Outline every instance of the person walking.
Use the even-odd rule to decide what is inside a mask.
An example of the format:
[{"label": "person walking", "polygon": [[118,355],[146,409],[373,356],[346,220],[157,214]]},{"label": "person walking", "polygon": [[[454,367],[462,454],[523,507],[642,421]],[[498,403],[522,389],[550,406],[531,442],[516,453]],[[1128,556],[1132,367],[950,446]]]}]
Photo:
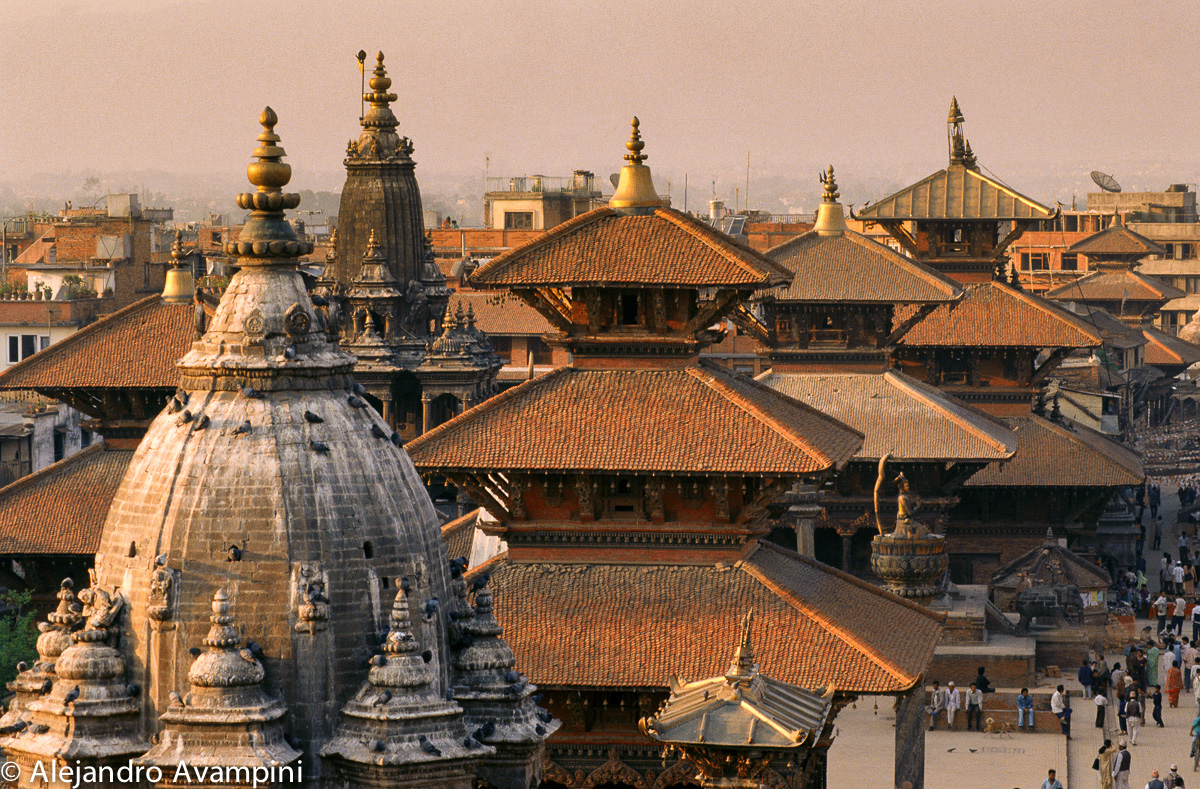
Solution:
[{"label": "person walking", "polygon": [[1169,773],[1162,778],[1168,788],[1177,787],[1181,789],[1185,786],[1183,777],[1178,774],[1178,764],[1171,764]]},{"label": "person walking", "polygon": [[1085,656],[1078,673],[1078,679],[1083,689],[1083,699],[1090,699],[1092,695],[1092,689],[1094,681],[1094,663],[1089,663]]},{"label": "person walking", "polygon": [[1056,771],[1053,769],[1048,769],[1048,778],[1042,782],[1041,789],[1063,789],[1063,786],[1061,782],[1056,779]]},{"label": "person walking", "polygon": [[[1162,635],[1166,630],[1166,624],[1168,609],[1168,603],[1165,594],[1165,587],[1164,593],[1160,593],[1159,597],[1153,602],[1153,609],[1157,618],[1157,632]],[[1171,568],[1167,567],[1164,570],[1164,579]]]},{"label": "person walking", "polygon": [[1097,770],[1099,774],[1100,784],[1101,789],[1112,789],[1113,783],[1112,763],[1115,757],[1116,749],[1113,745],[1110,739],[1105,739],[1093,764],[1093,769]]},{"label": "person walking", "polygon": [[1192,629],[1192,643],[1200,643],[1200,606],[1194,606],[1191,613]]},{"label": "person walking", "polygon": [[1142,722],[1143,710],[1141,702],[1136,692],[1134,691],[1126,705],[1125,712],[1130,744],[1136,746],[1138,735]]},{"label": "person walking", "polygon": [[1160,778],[1159,770],[1154,769],[1151,773],[1151,777],[1145,786],[1145,789],[1166,789],[1166,786]]},{"label": "person walking", "polygon": [[1182,674],[1179,661],[1175,659],[1167,673],[1166,692],[1167,692],[1168,702],[1172,708],[1178,708],[1179,694],[1183,687]]},{"label": "person walking", "polygon": [[1153,692],[1149,697],[1152,704],[1152,716],[1158,728],[1163,728],[1164,724],[1162,720],[1162,697],[1161,686],[1155,684],[1152,688]]},{"label": "person walking", "polygon": [[[982,710],[983,692],[979,689],[974,681],[966,693],[966,724],[968,732],[973,728],[977,731],[982,731],[981,723],[982,715]],[[972,720],[974,720],[974,727],[972,727]]]},{"label": "person walking", "polygon": [[1159,672],[1161,655],[1157,643],[1153,641],[1147,653],[1147,686],[1159,684]]},{"label": "person walking", "polygon": [[1105,725],[1105,717],[1106,709],[1109,703],[1107,698],[1104,694],[1102,690],[1098,690],[1094,695],[1093,700],[1096,707],[1096,714],[1095,727],[1103,729]]},{"label": "person walking", "polygon": [[1028,691],[1028,688],[1022,688],[1017,699],[1018,723],[1018,729],[1025,729],[1026,719],[1028,717],[1028,725],[1031,732],[1034,728],[1033,705],[1033,700]]},{"label": "person walking", "polygon": [[1129,778],[1129,774],[1131,766],[1131,755],[1128,750],[1126,742],[1122,739],[1119,743],[1119,751],[1115,755],[1112,762],[1113,789],[1130,789]]},{"label": "person walking", "polygon": [[945,697],[945,706],[948,728],[953,731],[955,714],[962,706],[961,692],[955,688],[954,681],[949,681],[946,689],[944,693]]},{"label": "person walking", "polygon": [[1051,713],[1060,719],[1065,705],[1064,698],[1064,685],[1059,684],[1051,697],[1050,703]]},{"label": "person walking", "polygon": [[1189,692],[1192,690],[1192,674],[1196,666],[1197,659],[1200,655],[1187,637],[1184,637],[1181,653],[1184,682],[1184,689]]},{"label": "person walking", "polygon": [[[1148,491],[1147,498],[1150,511],[1151,520],[1156,520],[1158,516],[1158,510],[1161,503],[1161,490],[1157,484],[1152,484]],[[1154,547],[1158,547],[1156,544]]]},{"label": "person walking", "polygon": [[1182,595],[1183,579],[1183,570],[1181,565],[1176,565],[1176,569],[1178,578],[1178,588],[1181,594],[1176,599],[1173,608],[1171,623],[1171,628],[1177,637],[1182,637],[1182,631],[1183,623],[1185,616],[1187,603]]},{"label": "person walking", "polygon": [[1152,550],[1157,550],[1161,549],[1162,523],[1162,519],[1160,515],[1153,520],[1153,529]]}]

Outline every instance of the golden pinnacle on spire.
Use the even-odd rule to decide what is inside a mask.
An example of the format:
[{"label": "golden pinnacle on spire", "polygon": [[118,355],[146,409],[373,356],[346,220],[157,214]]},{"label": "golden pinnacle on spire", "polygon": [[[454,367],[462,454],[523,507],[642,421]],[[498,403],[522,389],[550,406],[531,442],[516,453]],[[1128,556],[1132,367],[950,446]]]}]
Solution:
[{"label": "golden pinnacle on spire", "polygon": [[956,96],[952,96],[952,103],[948,115],[948,119],[947,123],[952,125],[964,123],[965,119],[958,106]]},{"label": "golden pinnacle on spire", "polygon": [[614,208],[649,209],[660,207],[665,204],[656,192],[649,168],[642,163],[649,157],[642,153],[645,145],[641,138],[639,129],[640,123],[636,115],[631,122],[632,131],[630,139],[625,145],[629,152],[623,158],[629,163],[622,167],[616,191],[610,200],[610,206]]},{"label": "golden pinnacle on spire", "polygon": [[253,265],[254,259],[293,260],[299,255],[312,253],[313,243],[297,240],[294,230],[286,220],[284,210],[296,208],[300,203],[300,195],[282,192],[282,188],[288,184],[292,174],[290,165],[281,160],[287,154],[279,144],[281,138],[273,131],[279,116],[267,106],[258,117],[264,131],[256,137],[259,144],[252,154],[256,159],[247,166],[247,178],[257,188],[256,192],[238,194],[237,204],[241,209],[253,211],[237,241],[227,243],[224,248],[226,253],[239,256]]},{"label": "golden pinnacle on spire", "polygon": [[831,164],[826,171],[820,175],[819,179],[823,186],[823,200],[818,206],[813,230],[822,236],[829,236],[842,235],[849,229],[846,223],[843,206],[837,201],[840,195],[835,179],[833,166]]},{"label": "golden pinnacle on spire", "polygon": [[728,672],[725,678],[736,681],[745,681],[753,678],[756,672],[755,658],[751,642],[751,629],[753,618],[753,609],[749,609],[742,620],[740,639]]},{"label": "golden pinnacle on spire", "polygon": [[952,102],[947,122],[948,145],[950,164],[964,164],[966,149],[962,125],[966,121],[958,106],[956,97],[952,97]]},{"label": "golden pinnacle on spire", "polygon": [[635,165],[641,165],[648,157],[648,155],[642,154],[645,144],[641,139],[639,129],[640,123],[638,118],[635,115],[630,123],[632,128],[630,140],[626,143],[626,148],[631,152],[623,157],[625,160]]},{"label": "golden pinnacle on spire", "polygon": [[384,55],[381,51],[377,53],[377,62],[373,71],[373,75],[368,82],[373,91],[379,92],[383,92],[390,88],[392,81],[387,75],[386,69],[384,65]]},{"label": "golden pinnacle on spire", "polygon": [[835,179],[833,166],[829,165],[827,171],[821,175],[820,181],[823,185],[823,202],[830,203],[835,203],[840,196]]},{"label": "golden pinnacle on spire", "polygon": [[177,230],[171,249],[172,267],[166,272],[162,297],[166,303],[188,303],[192,301],[195,291],[195,284],[194,277],[185,259],[186,255],[183,247],[181,230]]}]

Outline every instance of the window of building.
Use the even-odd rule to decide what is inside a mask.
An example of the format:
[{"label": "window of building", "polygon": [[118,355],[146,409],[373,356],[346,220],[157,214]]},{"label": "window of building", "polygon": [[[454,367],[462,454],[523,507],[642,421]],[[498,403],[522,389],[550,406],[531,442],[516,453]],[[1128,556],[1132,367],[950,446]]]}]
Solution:
[{"label": "window of building", "polygon": [[506,212],[504,216],[504,225],[505,229],[520,230],[526,230],[533,229],[533,212]]},{"label": "window of building", "polygon": [[1049,269],[1048,254],[1043,252],[1023,252],[1021,255],[1021,265],[1022,269],[1036,271]]},{"label": "window of building", "polygon": [[93,432],[89,430],[80,428],[80,441],[81,449],[87,448],[92,444],[93,438]]},{"label": "window of building", "polygon": [[1061,270],[1074,271],[1078,270],[1078,255],[1075,253],[1063,253],[1061,257]]},{"label": "window of building", "polygon": [[501,337],[490,335],[488,338],[496,352],[506,364],[511,363],[512,353],[512,341],[511,337]]},{"label": "window of building", "polygon": [[65,434],[59,430],[56,429],[53,436],[54,454],[54,461],[57,462],[63,460],[65,456]]},{"label": "window of building", "polygon": [[21,334],[23,335],[8,335],[8,364],[14,364],[31,356],[38,350],[44,349],[50,345],[50,337],[45,335]]},{"label": "window of building", "polygon": [[552,350],[544,341],[535,337],[528,340],[528,350],[536,366],[545,366],[553,364],[553,357]]},{"label": "window of building", "polygon": [[143,267],[143,287],[149,287],[150,285],[151,266],[149,262],[144,262]]},{"label": "window of building", "polygon": [[620,324],[625,326],[638,325],[640,321],[639,298],[638,293],[622,293],[619,298]]}]

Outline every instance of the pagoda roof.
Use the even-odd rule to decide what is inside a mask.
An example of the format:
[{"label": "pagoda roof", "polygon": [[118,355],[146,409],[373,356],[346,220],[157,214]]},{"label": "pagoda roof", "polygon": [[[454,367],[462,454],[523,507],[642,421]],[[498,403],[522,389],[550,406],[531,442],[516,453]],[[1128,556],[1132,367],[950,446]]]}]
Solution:
[{"label": "pagoda roof", "polygon": [[[962,299],[950,305],[940,305],[908,331],[897,343],[904,346],[957,347],[961,346],[1059,348],[1093,347],[1102,344],[1099,332],[1082,318],[1049,301],[997,282],[984,282],[967,287]],[[895,319],[897,323],[907,320],[918,307],[902,306],[897,311]]]},{"label": "pagoda roof", "polygon": [[730,637],[747,610],[753,609],[759,635],[755,650],[759,665],[776,680],[811,688],[825,688],[848,694],[904,692],[920,682],[942,630],[943,616],[811,559],[766,542],[753,542],[734,565],[669,565],[518,563],[503,554],[471,571],[490,574],[496,614],[523,673],[535,684],[553,687],[667,688],[673,675],[705,677],[723,673],[728,665]]},{"label": "pagoda roof", "polygon": [[0,555],[66,555],[91,556],[98,550],[103,526],[113,499],[134,454],[133,450],[111,449],[97,443],[39,471],[24,477],[0,489]]},{"label": "pagoda roof", "polygon": [[842,466],[862,444],[862,434],[762,384],[701,359],[696,365],[674,369],[631,369],[609,370],[563,367],[512,388],[409,442],[405,447],[415,464],[423,469],[496,469],[538,471],[578,470],[715,474],[808,474]]},{"label": "pagoda roof", "polygon": [[766,255],[792,273],[793,277],[787,287],[769,294],[779,301],[903,303],[931,303],[954,301],[963,291],[958,283],[935,270],[911,259],[859,233],[848,230],[839,235],[822,235],[815,231],[805,233],[767,251]]},{"label": "pagoda roof", "polygon": [[1152,366],[1181,366],[1188,367],[1200,361],[1200,347],[1177,337],[1161,331],[1151,326],[1147,325],[1141,327],[1141,331],[1147,342],[1144,359],[1145,363]]},{"label": "pagoda roof", "polygon": [[1124,257],[1134,259],[1152,255],[1166,256],[1167,252],[1161,245],[1121,224],[1114,224],[1109,227],[1074,243],[1068,248],[1068,252],[1082,254],[1091,257]]},{"label": "pagoda roof", "polygon": [[1058,212],[963,164],[952,164],[947,167],[898,192],[866,206],[853,215],[858,219],[872,221],[885,221],[971,219],[985,220],[1050,219]]},{"label": "pagoda roof", "polygon": [[1125,349],[1142,346],[1148,342],[1140,331],[1140,327],[1133,326],[1121,320],[1103,308],[1077,302],[1072,312],[1081,316],[1084,321],[1092,325],[1100,334],[1104,344],[1117,349]]},{"label": "pagoda roof", "polygon": [[447,554],[450,559],[469,556],[470,554],[476,526],[481,510],[477,508],[460,517],[443,524],[441,528],[442,537],[446,544]]},{"label": "pagoda roof", "polygon": [[194,305],[167,303],[157,293],[103,317],[0,373],[0,390],[14,390],[88,388],[176,388],[180,382],[180,373],[175,364],[188,351],[195,336]]},{"label": "pagoda roof", "polygon": [[557,332],[541,313],[520,298],[507,291],[468,291],[456,291],[450,300],[473,309],[477,326],[490,336],[538,336]]},{"label": "pagoda roof", "polygon": [[1018,451],[1012,459],[1003,463],[992,463],[966,481],[966,487],[1111,487],[1140,484],[1146,478],[1141,456],[1123,445],[1081,425],[1056,422],[1032,415],[1024,417],[1008,417],[1003,420],[1016,432]]},{"label": "pagoda roof", "polygon": [[667,208],[657,208],[651,213],[630,214],[603,206],[569,220],[479,266],[469,279],[474,286],[486,288],[512,288],[573,285],[592,286],[732,287],[758,289],[787,283],[792,274],[757,251],[738,245],[730,237],[686,214]]},{"label": "pagoda roof", "polygon": [[1096,271],[1047,291],[1043,296],[1048,299],[1067,301],[1119,301],[1161,303],[1184,296],[1183,291],[1164,283],[1157,278],[1126,269]]},{"label": "pagoda roof", "polygon": [[1010,458],[1017,449],[1016,437],[1003,422],[901,372],[825,374],[821,373],[781,373],[769,371],[755,379],[846,423],[864,434],[864,443],[854,457],[858,460],[876,460],[890,453],[895,460],[995,461]]},{"label": "pagoda roof", "polygon": [[1106,589],[1111,583],[1111,577],[1105,569],[1089,562],[1073,552],[1061,546],[1053,538],[1001,567],[992,574],[991,585],[1016,588],[1020,580],[1018,574],[1024,572],[1035,585],[1046,584],[1052,585],[1073,584],[1081,590],[1094,589]]}]

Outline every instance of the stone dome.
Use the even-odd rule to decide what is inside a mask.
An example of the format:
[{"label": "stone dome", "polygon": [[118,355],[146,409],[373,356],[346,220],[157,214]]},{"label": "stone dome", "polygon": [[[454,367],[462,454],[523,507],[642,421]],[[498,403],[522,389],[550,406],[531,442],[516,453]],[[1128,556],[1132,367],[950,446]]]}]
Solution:
[{"label": "stone dome", "polygon": [[[239,206],[253,211],[240,237],[229,249],[241,259],[206,332],[179,363],[182,385],[174,400],[151,424],[114,499],[95,560],[99,588],[119,590],[129,599],[119,647],[133,681],[146,690],[140,699],[143,736],[159,730],[158,715],[170,707],[169,693],[188,689],[189,650],[203,643],[215,591],[223,588],[238,609],[239,636],[261,649],[265,689],[289,709],[288,729],[303,744],[306,777],[320,770],[319,750],[333,732],[341,706],[355,694],[387,629],[395,579],[409,578],[415,605],[437,608],[437,598],[448,599],[446,560],[438,517],[415,469],[385,421],[357,395],[349,374],[355,360],[325,337],[297,268],[297,258],[312,246],[297,239],[282,212],[299,204],[298,196],[281,193],[291,174],[274,128],[276,116],[268,107],[260,118],[264,130],[248,173],[258,191],[238,196]],[[438,695],[449,689],[444,626],[440,617],[417,617],[414,635],[433,653],[429,664]]]}]

